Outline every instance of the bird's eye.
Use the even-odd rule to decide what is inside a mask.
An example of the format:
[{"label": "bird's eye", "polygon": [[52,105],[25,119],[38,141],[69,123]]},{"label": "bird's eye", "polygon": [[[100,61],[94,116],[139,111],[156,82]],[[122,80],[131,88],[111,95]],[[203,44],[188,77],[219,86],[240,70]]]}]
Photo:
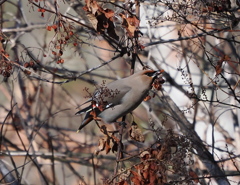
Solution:
[{"label": "bird's eye", "polygon": [[144,74],[148,76],[150,77],[154,76],[156,72],[157,71],[152,71],[154,72],[148,72]]}]

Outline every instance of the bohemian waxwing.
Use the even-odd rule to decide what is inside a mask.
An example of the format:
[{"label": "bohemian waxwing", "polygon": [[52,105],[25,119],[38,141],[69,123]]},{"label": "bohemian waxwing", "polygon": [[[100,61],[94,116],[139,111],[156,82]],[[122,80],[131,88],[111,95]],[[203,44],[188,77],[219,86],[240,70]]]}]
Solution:
[{"label": "bohemian waxwing", "polygon": [[107,123],[111,123],[116,121],[119,118],[124,116],[128,113],[132,112],[144,99],[147,95],[149,91],[152,87],[153,80],[162,72],[151,70],[142,70],[128,77],[118,80],[112,82],[108,84],[104,87],[97,89],[91,99],[84,103],[85,104],[90,102],[92,104],[87,107],[77,112],[76,115],[83,114],[81,113],[86,113],[85,117],[83,121],[78,130],[79,131],[93,119],[98,120],[102,120]]}]

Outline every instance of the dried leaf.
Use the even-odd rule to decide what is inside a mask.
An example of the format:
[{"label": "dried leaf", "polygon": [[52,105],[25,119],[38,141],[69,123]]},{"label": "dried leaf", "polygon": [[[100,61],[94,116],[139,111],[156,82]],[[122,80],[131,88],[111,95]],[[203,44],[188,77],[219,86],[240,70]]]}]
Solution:
[{"label": "dried leaf", "polygon": [[103,151],[106,145],[106,143],[105,138],[104,140],[103,138],[99,140],[98,149],[95,150],[95,154],[98,155],[99,153],[99,152]]},{"label": "dried leaf", "polygon": [[122,181],[117,183],[117,185],[129,185],[127,181],[125,180]]},{"label": "dried leaf", "polygon": [[138,18],[137,17],[133,15],[133,16],[126,17],[123,13],[118,14],[120,15],[123,21],[122,24],[122,26],[126,29],[128,36],[129,37],[131,38],[136,37],[135,32],[138,31],[139,26],[140,22]]},{"label": "dried leaf", "polygon": [[105,149],[107,155],[110,151],[111,150],[110,139],[108,138],[105,144]]},{"label": "dried leaf", "polygon": [[142,171],[142,177],[147,180],[149,179],[149,171],[150,173],[149,169],[146,169]]},{"label": "dried leaf", "polygon": [[136,172],[131,170],[131,172],[133,176],[132,178],[131,176],[131,181],[132,181],[134,185],[141,185],[141,176]]},{"label": "dried leaf", "polygon": [[118,170],[119,178],[119,183],[126,185],[129,183],[127,181],[131,173],[129,170],[128,170],[124,172],[123,173],[124,169],[120,169]]},{"label": "dried leaf", "polygon": [[137,124],[134,122],[133,122],[130,129],[129,134],[130,132],[130,136],[133,140],[141,142],[144,142],[145,140],[144,136],[141,130],[142,129],[139,129]]},{"label": "dried leaf", "polygon": [[148,179],[150,182],[150,184],[156,184],[157,179],[158,179],[157,175],[154,170],[149,170],[149,175]]},{"label": "dried leaf", "polygon": [[113,154],[115,151],[116,153],[118,149],[118,145],[117,142],[113,142],[112,150]]},{"label": "dried leaf", "polygon": [[196,183],[199,183],[199,177],[198,176],[194,171],[190,170],[189,171],[189,176],[190,176],[195,180],[192,180]]},{"label": "dried leaf", "polygon": [[160,151],[156,149],[152,149],[151,152],[151,156],[152,154],[153,158],[156,158],[159,152]]},{"label": "dried leaf", "polygon": [[94,16],[97,11],[98,11],[99,7],[97,3],[97,1],[93,0],[85,0],[85,4],[86,4],[83,8],[84,11],[87,11],[93,14]]},{"label": "dried leaf", "polygon": [[140,156],[142,160],[146,160],[150,158],[151,158],[151,153],[150,155],[149,151],[145,151],[141,153]]},{"label": "dried leaf", "polygon": [[87,15],[95,30],[101,34],[105,33],[105,29],[106,30],[108,35],[113,38],[117,40],[119,40],[119,36],[117,35],[115,31],[115,27],[113,21],[114,11],[110,9],[103,9],[99,4],[98,6],[97,1],[93,0],[87,0],[85,1],[86,5],[82,8],[86,11],[87,11]]},{"label": "dried leaf", "polygon": [[167,146],[169,145],[163,145],[161,148],[160,152],[158,153],[157,158],[158,160],[167,159],[167,155],[171,154],[171,151],[169,147]]},{"label": "dried leaf", "polygon": [[222,71],[222,65],[223,61],[221,60],[219,61],[218,62],[215,68],[216,74],[217,75],[219,75]]},{"label": "dried leaf", "polygon": [[97,30],[97,26],[98,22],[97,18],[95,17],[96,16],[90,13],[87,14],[88,19],[91,23],[94,29]]}]

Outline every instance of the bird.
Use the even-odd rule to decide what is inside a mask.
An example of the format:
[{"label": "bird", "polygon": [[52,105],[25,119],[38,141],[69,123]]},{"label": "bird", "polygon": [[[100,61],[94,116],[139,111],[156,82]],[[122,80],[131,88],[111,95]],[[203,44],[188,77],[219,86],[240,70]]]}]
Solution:
[{"label": "bird", "polygon": [[82,104],[82,105],[86,104],[90,102],[90,105],[83,109],[77,112],[75,115],[79,115],[85,113],[86,114],[82,123],[79,127],[77,133],[90,122],[94,120],[100,121],[101,120],[107,123],[111,123],[116,122],[116,120],[122,117],[131,112],[136,108],[137,108],[147,95],[149,91],[152,87],[154,81],[162,71],[157,71],[150,69],[142,70],[135,73],[129,76],[112,82],[95,90],[94,94],[89,100]]}]

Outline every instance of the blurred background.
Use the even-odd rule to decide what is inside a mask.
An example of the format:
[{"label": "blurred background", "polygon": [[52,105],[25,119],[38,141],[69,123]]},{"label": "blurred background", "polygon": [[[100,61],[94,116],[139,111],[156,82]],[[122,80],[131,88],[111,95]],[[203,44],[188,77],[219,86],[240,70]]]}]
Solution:
[{"label": "blurred background", "polygon": [[[1,28],[0,37],[1,41],[0,82],[0,180],[1,184],[57,184],[61,185],[94,184],[137,184],[136,180],[141,180],[142,184],[150,184],[150,177],[154,178],[153,184],[229,184],[239,184],[240,178],[239,164],[240,140],[239,122],[240,118],[240,101],[239,84],[240,80],[239,53],[239,2],[234,0],[144,1],[125,1],[37,0],[1,0]],[[163,77],[165,81],[160,90],[154,90],[150,92],[151,99],[142,103],[139,107],[126,117],[127,125],[121,138],[119,134],[119,124],[104,124],[101,120],[98,124],[107,126],[109,136],[99,128],[94,121],[77,133],[76,132],[84,117],[74,115],[82,107],[78,107],[92,95],[95,88],[114,80],[129,76],[131,72],[141,70],[146,67],[156,70],[164,70]],[[154,167],[156,176],[145,177],[140,164],[145,164],[145,169],[150,169],[151,164],[148,159],[154,160],[158,167]],[[144,139],[144,143],[131,136],[132,122],[137,123],[137,130]],[[161,158],[157,153],[163,153],[163,147],[170,149]],[[114,147],[122,145],[121,152]],[[212,172],[206,162],[213,166]],[[120,162],[118,156],[119,152],[122,156]]]}]

